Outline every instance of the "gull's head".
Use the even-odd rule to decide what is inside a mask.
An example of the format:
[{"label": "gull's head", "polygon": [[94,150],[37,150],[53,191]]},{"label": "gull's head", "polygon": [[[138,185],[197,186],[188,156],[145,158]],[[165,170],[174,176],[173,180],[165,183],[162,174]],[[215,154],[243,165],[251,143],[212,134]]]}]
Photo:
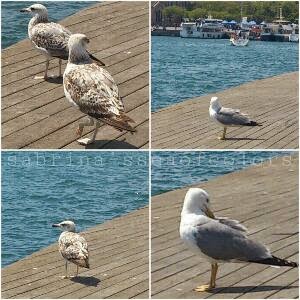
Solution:
[{"label": "gull's head", "polygon": [[21,9],[20,12],[25,12],[30,13],[34,15],[43,16],[48,16],[47,9],[44,5],[40,4],[33,4],[27,8]]},{"label": "gull's head", "polygon": [[210,103],[210,107],[213,109],[217,109],[221,108],[221,105],[218,99],[218,97],[212,97]]},{"label": "gull's head", "polygon": [[71,221],[67,220],[57,224],[53,224],[52,227],[59,227],[62,231],[75,232],[75,223]]},{"label": "gull's head", "polygon": [[208,193],[204,190],[200,188],[190,188],[186,194],[184,201],[184,203],[182,213],[195,214],[204,214],[210,218],[214,218],[214,216],[210,208],[210,202]]},{"label": "gull's head", "polygon": [[89,40],[86,35],[77,33],[79,34],[72,34],[69,39],[68,43],[69,49],[80,48],[86,48],[86,47],[89,42]]}]

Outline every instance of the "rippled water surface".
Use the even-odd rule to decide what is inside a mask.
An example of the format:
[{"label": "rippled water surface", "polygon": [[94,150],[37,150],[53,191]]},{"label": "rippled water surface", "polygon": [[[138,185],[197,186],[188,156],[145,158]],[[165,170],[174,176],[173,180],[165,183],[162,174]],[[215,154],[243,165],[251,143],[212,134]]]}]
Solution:
[{"label": "rippled water surface", "polygon": [[7,265],[56,241],[60,233],[50,225],[66,219],[71,219],[75,221],[79,231],[83,230],[144,206],[148,204],[148,153],[143,152],[27,152],[3,152],[2,158],[2,265]]},{"label": "rippled water surface", "polygon": [[269,160],[276,156],[288,155],[283,158],[283,164],[289,164],[290,158],[290,152],[225,152],[221,151],[219,152],[154,152],[152,155],[152,170],[151,174],[152,178],[151,194],[155,195],[175,189],[184,187],[188,185],[204,182],[216,176],[218,176],[242,169],[254,164],[261,164],[261,162]]},{"label": "rippled water surface", "polygon": [[182,101],[186,99],[219,91],[251,81],[268,77],[284,73],[298,70],[298,53],[299,49],[298,44],[292,43],[268,42],[250,41],[248,47],[235,47],[231,46],[228,40],[192,39],[187,39],[176,37],[160,37],[152,36],[152,110],[155,111],[159,109]]},{"label": "rippled water surface", "polygon": [[[28,1],[2,1],[1,6],[2,10],[1,14],[2,20],[2,32],[1,39],[2,49],[7,47],[23,39],[27,38],[27,28],[30,18],[30,14],[24,14],[20,13],[20,9],[27,7],[38,2]],[[96,2],[88,1],[44,1],[40,3],[46,6],[48,10],[49,16],[50,21],[57,21],[75,13],[80,10],[89,6],[96,4]]]}]

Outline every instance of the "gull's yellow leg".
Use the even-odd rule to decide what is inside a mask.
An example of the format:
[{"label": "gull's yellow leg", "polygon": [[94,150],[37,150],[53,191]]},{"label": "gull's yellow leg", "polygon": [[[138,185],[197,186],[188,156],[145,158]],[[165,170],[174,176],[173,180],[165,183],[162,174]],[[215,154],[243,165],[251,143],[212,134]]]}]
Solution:
[{"label": "gull's yellow leg", "polygon": [[220,137],[218,137],[218,139],[223,140],[227,139],[226,138],[226,133],[227,127],[224,127],[222,136]]},{"label": "gull's yellow leg", "polygon": [[78,272],[79,268],[77,264],[77,269],[76,276],[78,276]]},{"label": "gull's yellow leg", "polygon": [[216,285],[216,277],[218,269],[218,265],[215,263],[216,264],[212,264],[211,278],[210,283],[211,288],[214,288]]},{"label": "gull's yellow leg", "polygon": [[218,265],[216,264],[212,264],[211,267],[211,275],[210,284],[206,285],[202,285],[195,288],[194,291],[201,292],[209,291],[213,288],[215,287],[216,276],[218,268]]}]

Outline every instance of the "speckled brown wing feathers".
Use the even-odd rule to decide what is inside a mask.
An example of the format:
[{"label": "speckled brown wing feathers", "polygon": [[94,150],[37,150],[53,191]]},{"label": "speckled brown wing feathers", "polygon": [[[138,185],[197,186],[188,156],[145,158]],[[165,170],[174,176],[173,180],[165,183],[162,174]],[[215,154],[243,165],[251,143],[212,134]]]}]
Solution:
[{"label": "speckled brown wing feathers", "polygon": [[59,24],[53,23],[41,23],[34,26],[32,33],[31,40],[33,44],[40,48],[46,49],[50,55],[50,56],[59,58],[64,59],[68,59],[69,50],[68,49],[68,40],[71,32],[69,31]]},{"label": "speckled brown wing feathers", "polygon": [[61,235],[61,236],[59,240],[59,250],[62,256],[67,260],[77,265],[82,267],[89,268],[89,259],[88,246],[86,241],[83,237],[76,233],[70,232],[66,232]]},{"label": "speckled brown wing feathers", "polygon": [[119,92],[118,88],[110,74],[104,69],[94,63],[89,64],[77,65],[70,71],[65,73],[64,78],[64,85],[65,89],[70,96],[72,101],[76,103],[82,112],[92,117],[102,121],[120,130],[136,131],[128,122],[134,122],[131,118],[125,115],[124,108]]}]

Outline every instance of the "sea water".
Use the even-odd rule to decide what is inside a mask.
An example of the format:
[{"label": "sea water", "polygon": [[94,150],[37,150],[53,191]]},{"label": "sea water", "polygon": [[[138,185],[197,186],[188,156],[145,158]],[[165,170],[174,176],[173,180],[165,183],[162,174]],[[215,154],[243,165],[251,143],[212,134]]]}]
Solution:
[{"label": "sea water", "polygon": [[194,184],[207,181],[212,178],[243,169],[252,165],[256,165],[265,162],[267,166],[274,157],[286,155],[281,163],[289,165],[291,161],[291,152],[281,152],[267,151],[263,152],[259,151],[249,152],[240,151],[234,152],[235,151],[195,152],[187,152],[175,151],[162,152],[158,151],[152,153],[151,190],[151,194],[155,195]]},{"label": "sea water", "polygon": [[[2,49],[3,49],[23,39],[27,38],[27,33],[28,23],[31,17],[31,14],[21,13],[20,9],[28,7],[33,4],[37,1],[2,1],[1,6],[2,11],[1,14],[2,30],[1,41]],[[96,3],[97,2],[87,1],[41,1],[43,2],[38,2],[46,6],[49,14],[49,19],[54,22],[58,21],[83,9]]]},{"label": "sea water", "polygon": [[237,47],[231,46],[228,39],[192,39],[176,37],[168,37],[152,36],[152,54],[151,58],[152,76],[152,111],[175,104],[184,100],[195,97],[224,90],[247,82],[298,70],[298,56],[299,46],[297,43],[279,42],[272,42],[250,41],[248,47]]},{"label": "sea water", "polygon": [[51,152],[2,152],[2,266],[7,265],[24,257],[58,240],[61,231],[51,227],[52,224],[68,219],[74,220],[79,232],[142,207],[148,204],[148,153],[142,152]]}]

